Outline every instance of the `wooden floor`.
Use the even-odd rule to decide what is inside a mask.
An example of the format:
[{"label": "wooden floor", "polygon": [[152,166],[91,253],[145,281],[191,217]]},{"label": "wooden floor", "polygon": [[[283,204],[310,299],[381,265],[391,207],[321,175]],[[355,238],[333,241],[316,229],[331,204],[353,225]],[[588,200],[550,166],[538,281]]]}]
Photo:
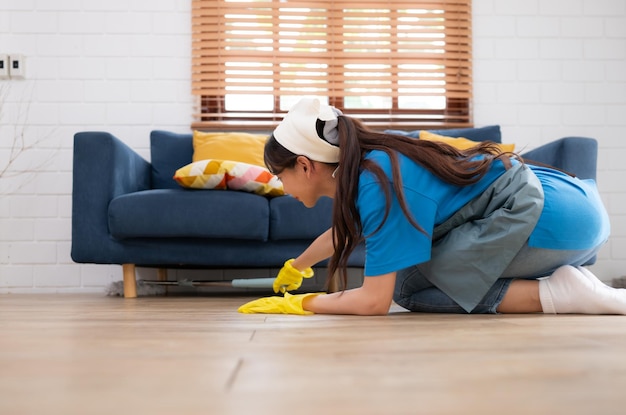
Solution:
[{"label": "wooden floor", "polygon": [[0,295],[0,415],[38,414],[86,415],[93,414],[210,414],[289,415],[312,414],[589,414],[626,414],[626,316],[486,316],[411,314],[394,307],[387,317],[374,317],[241,315],[235,309],[251,297],[217,296],[188,296],[127,299],[97,295]]}]

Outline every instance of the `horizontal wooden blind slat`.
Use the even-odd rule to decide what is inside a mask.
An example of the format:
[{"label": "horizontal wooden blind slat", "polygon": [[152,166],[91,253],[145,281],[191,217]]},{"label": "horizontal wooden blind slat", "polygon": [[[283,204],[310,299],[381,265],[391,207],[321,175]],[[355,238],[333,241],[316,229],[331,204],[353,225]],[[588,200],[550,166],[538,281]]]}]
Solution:
[{"label": "horizontal wooden blind slat", "polygon": [[248,1],[198,0],[193,0],[192,7],[195,15],[201,15],[206,13],[210,13],[215,10],[227,10],[231,11],[255,9],[296,9],[300,8],[309,9],[324,9],[328,8],[352,10],[362,8],[373,10],[389,10],[391,5],[395,9],[401,10],[406,9],[434,10],[445,9],[462,9],[468,11],[470,6],[469,2],[464,0],[444,0],[422,1],[417,0],[395,1],[349,0],[336,1],[336,0],[329,1],[321,0],[301,1],[293,0],[276,2],[272,0],[264,1]]}]

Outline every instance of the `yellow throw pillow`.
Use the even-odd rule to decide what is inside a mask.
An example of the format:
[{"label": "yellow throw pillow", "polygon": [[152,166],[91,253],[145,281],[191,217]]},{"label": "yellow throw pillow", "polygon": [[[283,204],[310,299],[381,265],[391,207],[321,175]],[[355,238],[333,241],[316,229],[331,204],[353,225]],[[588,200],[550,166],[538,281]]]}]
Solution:
[{"label": "yellow throw pillow", "polygon": [[268,137],[267,135],[235,132],[209,132],[193,131],[193,146],[194,150],[192,160],[193,162],[210,159],[217,160],[229,160],[241,162],[263,167],[265,167],[263,156],[265,143]]},{"label": "yellow throw pillow", "polygon": [[[449,137],[436,134],[426,131],[422,130],[419,134],[419,139],[429,141],[433,141],[442,142],[451,145],[456,148],[460,150],[465,150],[470,148],[480,143],[461,137],[456,138],[454,137]],[[515,144],[502,144],[499,143],[497,144],[503,152],[514,152]]]},{"label": "yellow throw pillow", "polygon": [[251,164],[228,160],[219,160],[210,159],[194,162],[182,167],[175,172],[174,178],[182,187],[198,189],[227,189],[245,191],[267,196],[279,196],[284,195],[283,186],[279,179],[273,175],[265,168]]}]

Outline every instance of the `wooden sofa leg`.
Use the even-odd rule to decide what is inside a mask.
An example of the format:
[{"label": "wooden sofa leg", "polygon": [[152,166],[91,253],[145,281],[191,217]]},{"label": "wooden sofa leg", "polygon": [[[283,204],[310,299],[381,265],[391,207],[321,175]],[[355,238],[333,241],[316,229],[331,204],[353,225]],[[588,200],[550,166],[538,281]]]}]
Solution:
[{"label": "wooden sofa leg", "polygon": [[157,280],[160,281],[167,281],[168,279],[168,269],[166,268],[158,268],[157,271]]},{"label": "wooden sofa leg", "polygon": [[133,264],[123,264],[123,274],[124,296],[126,298],[136,298],[137,296],[136,284],[135,265]]}]

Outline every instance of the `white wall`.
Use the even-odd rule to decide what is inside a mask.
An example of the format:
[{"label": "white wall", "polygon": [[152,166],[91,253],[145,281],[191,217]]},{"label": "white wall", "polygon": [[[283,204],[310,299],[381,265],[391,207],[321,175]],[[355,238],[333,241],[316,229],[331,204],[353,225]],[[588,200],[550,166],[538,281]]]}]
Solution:
[{"label": "white wall", "polygon": [[560,137],[573,135],[594,137],[599,141],[598,182],[600,191],[612,221],[612,235],[610,241],[602,250],[593,271],[605,281],[626,274],[626,142],[623,138],[626,132],[626,0],[473,0],[474,67],[474,120],[476,125],[498,123],[502,125],[504,141],[517,143],[519,151],[524,146],[532,148]]},{"label": "white wall", "polygon": [[[27,143],[35,146],[16,159],[14,170],[34,170],[11,177],[0,177],[0,292],[52,292],[99,291],[110,282],[122,279],[120,266],[84,265],[73,264],[70,257],[72,147],[73,133],[86,130],[103,130],[112,132],[148,159],[148,135],[152,128],[188,132],[191,119],[190,74],[190,1],[180,0],[0,0],[0,53],[19,53],[26,56],[26,80],[0,80],[1,97],[0,140],[0,170],[8,159],[13,136],[23,135]],[[474,117],[476,126],[501,123],[505,141],[529,148],[566,135],[590,136],[599,139],[599,187],[613,221],[612,241],[603,249],[594,271],[605,280],[626,274],[626,186],[619,180],[625,176],[626,142],[619,140],[626,129],[626,1],[616,0],[474,0]]]}]

